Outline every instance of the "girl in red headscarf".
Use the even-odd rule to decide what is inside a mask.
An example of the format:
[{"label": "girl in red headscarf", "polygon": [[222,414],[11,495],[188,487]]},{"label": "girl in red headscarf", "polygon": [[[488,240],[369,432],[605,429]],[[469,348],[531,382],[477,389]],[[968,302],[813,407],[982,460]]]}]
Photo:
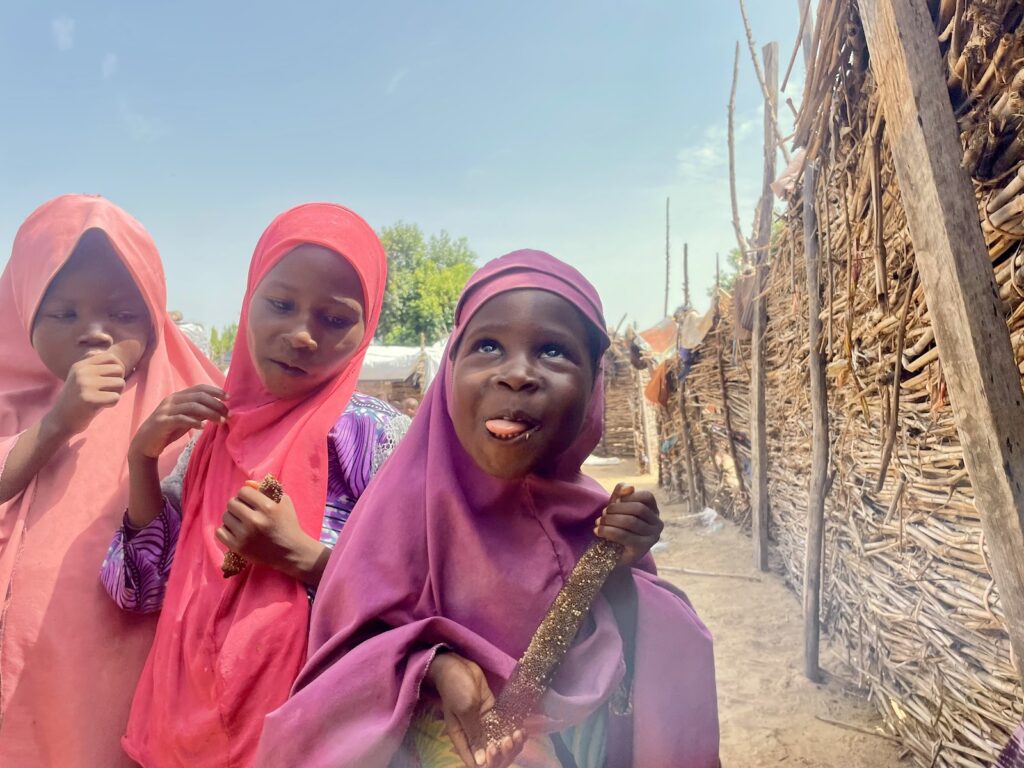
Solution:
[{"label": "girl in red headscarf", "polygon": [[[124,614],[114,609],[94,577],[128,497],[128,470],[125,458],[131,437],[147,414],[172,392],[203,381],[214,391],[223,377],[177,329],[166,312],[166,287],[157,247],[137,220],[99,196],[65,195],[47,202],[30,215],[16,234],[11,257],[0,279],[0,503],[0,594],[4,595],[0,623],[0,765],[24,767],[130,766],[119,745],[134,688],[152,640],[155,624],[151,618]],[[183,446],[184,441],[170,441],[159,464],[169,471]]]},{"label": "girl in red headscarf", "polygon": [[[409,420],[380,401],[353,393],[357,378],[380,313],[386,278],[386,254],[372,229],[353,212],[333,204],[306,204],[281,214],[266,230],[255,249],[225,393],[198,386],[168,397],[139,430],[130,448],[132,495],[124,526],[116,536],[103,576],[109,592],[126,608],[146,611],[162,606],[157,634],[134,700],[123,747],[142,766],[232,767],[250,765],[266,713],[283,703],[305,657],[309,613],[308,590],[315,589],[337,534],[369,479],[403,433]],[[177,473],[184,481],[160,484],[155,463],[170,440],[203,422],[207,426]],[[251,562],[239,575],[226,580],[220,568],[227,548]],[[269,473],[281,482],[286,495],[276,503],[252,486]]]}]

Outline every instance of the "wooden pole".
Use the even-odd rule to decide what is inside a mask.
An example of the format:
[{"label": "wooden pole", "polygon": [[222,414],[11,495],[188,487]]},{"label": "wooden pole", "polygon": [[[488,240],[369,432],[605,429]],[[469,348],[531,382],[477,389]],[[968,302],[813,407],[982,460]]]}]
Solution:
[{"label": "wooden pole", "polygon": [[734,66],[727,115],[727,135],[728,157],[732,218],[732,222],[742,265],[746,265],[750,256],[750,250],[749,245],[743,233],[740,220],[736,187],[734,122],[735,108],[735,98],[738,80],[740,45],[737,40],[735,47]]},{"label": "wooden pole", "polygon": [[778,69],[778,45],[771,42],[763,48],[767,96],[765,103],[764,164],[763,184],[758,216],[757,250],[755,262],[755,306],[752,339],[751,413],[752,493],[752,517],[755,565],[762,571],[768,570],[768,526],[769,516],[767,492],[767,470],[768,466],[767,447],[764,356],[765,346],[764,338],[767,319],[765,288],[766,262],[771,241],[773,194],[770,186],[775,177],[776,145],[774,134]]},{"label": "wooden pole", "polygon": [[[685,382],[681,377],[679,383],[679,405],[681,420],[681,433],[680,437],[683,444],[683,449],[687,487],[687,503],[690,514],[695,514],[701,511],[697,494],[696,471],[695,463],[693,454],[694,448],[692,441]],[[680,359],[680,374],[682,373],[681,366],[682,361]]]},{"label": "wooden pole", "polygon": [[683,257],[683,280],[684,302],[684,306],[687,310],[691,308],[688,271],[688,244],[684,242]]},{"label": "wooden pole", "polygon": [[670,198],[666,197],[666,204],[665,235],[665,281],[664,308],[663,317],[668,317],[669,313],[670,259]]},{"label": "wooden pole", "polygon": [[747,508],[749,503],[733,429],[724,368],[724,346],[722,338],[723,330],[720,308],[721,284],[720,265],[717,253],[716,256],[716,292],[715,301],[717,350],[717,364],[724,419],[730,454],[734,469],[738,491],[738,508]]},{"label": "wooden pole", "polygon": [[961,168],[962,148],[942,69],[933,23],[925,0],[859,0],[859,5],[886,127],[919,272],[979,514],[1018,672],[1023,678],[1024,646],[1024,396],[1006,325],[1005,308],[998,297],[988,253],[981,230],[975,194],[965,171]]},{"label": "wooden pole", "polygon": [[[829,456],[829,434],[825,364],[821,350],[821,294],[819,272],[820,254],[816,205],[816,185],[817,165],[811,157],[805,163],[802,196],[803,233],[805,255],[809,321],[809,369],[812,428],[812,459],[807,511],[807,537],[805,543],[803,608],[804,614],[804,667],[806,677],[815,682],[821,679],[819,662],[821,583],[825,525],[825,502]],[[798,0],[803,19],[802,28],[805,69],[810,66],[810,27],[807,21],[811,12],[809,0]]]},{"label": "wooden pole", "polygon": [[[748,43],[748,47],[752,60],[756,76],[766,102],[777,104],[778,84],[778,61],[777,44],[770,44],[762,49],[762,54],[771,45],[776,45],[775,60],[776,71],[773,77],[767,72],[768,67],[766,62],[763,74],[757,58],[755,45],[751,27],[747,14],[744,0],[739,0],[739,5]],[[777,123],[777,109],[771,120],[772,139],[776,149],[782,152],[785,162],[789,163],[791,159],[785,144],[785,139],[782,135]]]}]

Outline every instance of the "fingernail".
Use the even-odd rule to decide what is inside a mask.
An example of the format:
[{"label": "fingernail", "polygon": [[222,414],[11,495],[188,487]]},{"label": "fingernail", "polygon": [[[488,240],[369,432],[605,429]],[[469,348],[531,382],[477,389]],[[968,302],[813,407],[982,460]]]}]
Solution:
[{"label": "fingernail", "polygon": [[486,753],[482,750],[477,750],[473,757],[478,765],[484,765],[486,758]]}]

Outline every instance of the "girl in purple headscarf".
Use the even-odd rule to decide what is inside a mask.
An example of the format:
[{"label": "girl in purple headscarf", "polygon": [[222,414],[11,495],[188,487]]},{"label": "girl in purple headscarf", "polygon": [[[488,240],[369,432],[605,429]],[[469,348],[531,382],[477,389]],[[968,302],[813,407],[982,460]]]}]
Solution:
[{"label": "girl in purple headscarf", "polygon": [[[308,661],[287,703],[267,717],[258,764],[374,768],[465,766],[699,768],[718,766],[718,726],[711,638],[684,595],[656,577],[648,552],[662,528],[653,496],[638,492],[611,505],[600,486],[580,473],[582,461],[600,440],[603,406],[600,359],[608,343],[600,300],[594,288],[575,270],[541,251],[518,251],[491,262],[475,274],[461,296],[446,359],[405,438],[358,503],[372,512],[353,515],[325,572],[313,611]],[[595,534],[624,545],[623,559],[596,600],[536,713],[515,736],[477,752],[481,716],[489,710],[575,563]]]}]

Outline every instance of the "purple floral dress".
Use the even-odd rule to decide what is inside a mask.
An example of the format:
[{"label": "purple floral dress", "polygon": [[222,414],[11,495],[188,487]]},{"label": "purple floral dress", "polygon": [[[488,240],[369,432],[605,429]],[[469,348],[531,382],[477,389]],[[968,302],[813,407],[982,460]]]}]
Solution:
[{"label": "purple floral dress", "polygon": [[[320,538],[321,544],[333,548],[356,502],[373,476],[408,429],[410,419],[376,398],[354,393],[347,407],[327,436],[327,447],[329,451],[327,496]],[[151,522],[141,529],[129,525],[126,514],[122,525],[115,534],[101,568],[100,576],[105,589],[118,606],[127,611],[146,613],[158,611],[161,607],[180,531],[182,486],[194,439],[182,453],[173,471],[160,485],[165,499],[163,511]]]}]

